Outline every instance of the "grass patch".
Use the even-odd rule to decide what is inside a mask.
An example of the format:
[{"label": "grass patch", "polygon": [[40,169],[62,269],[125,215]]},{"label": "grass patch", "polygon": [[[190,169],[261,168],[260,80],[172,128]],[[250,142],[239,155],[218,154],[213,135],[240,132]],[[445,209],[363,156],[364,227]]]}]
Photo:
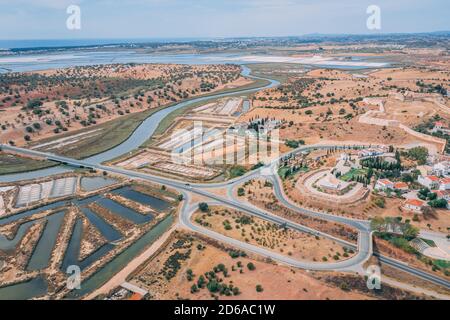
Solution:
[{"label": "grass patch", "polygon": [[352,169],[344,175],[342,175],[339,179],[343,181],[348,182],[357,177],[358,176],[366,176],[367,172],[367,170],[365,169]]},{"label": "grass patch", "polygon": [[19,157],[13,155],[7,154],[0,154],[0,175],[3,175],[17,173],[33,171],[47,168],[52,167],[57,165],[56,163],[48,161],[42,161]]},{"label": "grass patch", "polygon": [[431,247],[437,247],[437,246],[433,240],[426,239],[422,238],[419,238]]},{"label": "grass patch", "polygon": [[86,158],[106,151],[118,145],[127,140],[138,126],[147,118],[152,114],[162,109],[162,107],[153,109],[124,116],[102,124],[88,128],[85,130],[102,129],[101,133],[89,139],[83,140],[76,144],[75,148],[66,151],[62,150],[58,150],[58,153],[68,157],[79,159]]},{"label": "grass patch", "polygon": [[229,170],[229,175],[231,179],[234,178],[244,175],[247,171],[244,167],[238,165],[231,167]]},{"label": "grass patch", "polygon": [[410,245],[408,240],[402,236],[388,233],[380,232],[375,232],[375,236],[388,241],[393,245],[398,248],[399,248],[408,253],[410,253],[418,255],[419,253],[417,250]]},{"label": "grass patch", "polygon": [[440,260],[435,260],[434,259],[433,264],[436,266],[441,269],[449,269],[450,267],[450,261]]}]

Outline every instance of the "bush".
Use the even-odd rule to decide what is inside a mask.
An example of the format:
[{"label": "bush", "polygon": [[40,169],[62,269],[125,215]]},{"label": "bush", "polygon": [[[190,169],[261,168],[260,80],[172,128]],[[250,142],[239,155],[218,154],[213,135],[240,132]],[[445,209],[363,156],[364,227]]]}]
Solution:
[{"label": "bush", "polygon": [[303,145],[306,143],[302,140],[286,140],[285,145],[289,147],[294,149],[300,147],[298,146]]},{"label": "bush", "polygon": [[32,109],[39,108],[44,103],[38,99],[33,99],[29,101],[28,100],[27,107],[28,109]]},{"label": "bush", "polygon": [[374,200],[375,205],[379,207],[380,208],[384,208],[385,206],[385,199],[383,198],[378,198]]},{"label": "bush", "polygon": [[446,208],[447,206],[447,201],[444,199],[436,199],[429,202],[428,203],[431,207],[436,208]]},{"label": "bush", "polygon": [[209,207],[207,203],[203,202],[201,203],[199,203],[199,209],[203,212],[207,212],[209,211]]},{"label": "bush", "polygon": [[231,178],[235,178],[244,175],[246,173],[246,169],[244,167],[237,165],[238,166],[233,166],[230,170],[230,176]]},{"label": "bush", "polygon": [[257,285],[256,286],[256,291],[258,292],[262,292],[264,290],[262,286],[259,284]]},{"label": "bush", "polygon": [[203,275],[200,275],[200,276],[197,281],[197,285],[199,288],[203,288],[206,282],[206,281]]},{"label": "bush", "polygon": [[256,268],[254,264],[250,262],[247,264],[247,268],[251,271],[255,270]]},{"label": "bush", "polygon": [[219,291],[219,284],[216,280],[212,279],[214,280],[209,281],[207,285],[207,289],[212,293],[214,293],[218,291]]},{"label": "bush", "polygon": [[417,161],[419,165],[422,165],[426,163],[426,160],[428,156],[428,149],[424,147],[417,147],[410,149],[407,153],[407,157]]}]

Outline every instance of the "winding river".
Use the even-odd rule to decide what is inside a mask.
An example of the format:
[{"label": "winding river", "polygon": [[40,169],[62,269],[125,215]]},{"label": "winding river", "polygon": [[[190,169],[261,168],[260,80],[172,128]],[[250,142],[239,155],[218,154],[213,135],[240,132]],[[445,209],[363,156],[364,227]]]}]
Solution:
[{"label": "winding river", "polygon": [[[255,92],[262,89],[274,87],[278,85],[278,81],[250,75],[251,70],[242,64],[242,75],[250,78],[270,81],[267,85],[251,89],[237,89],[231,92],[223,93],[197,98],[187,101],[182,102],[159,111],[151,115],[138,126],[128,139],[115,147],[107,151],[88,158],[87,160],[98,164],[118,157],[136,149],[146,142],[154,133],[161,121],[172,112],[199,102],[234,95],[237,93],[245,94]],[[116,272],[125,266],[128,261],[138,254],[145,246],[152,242],[170,226],[173,220],[173,216],[171,215],[156,226],[135,243],[120,254],[86,281],[83,282],[83,290],[79,292],[72,292],[67,298],[76,298],[94,289],[106,281],[112,272]],[[5,287],[0,287],[0,299],[27,299],[43,295],[47,290],[47,282],[42,276],[29,281]],[[11,182],[23,180],[34,179],[71,171],[71,168],[63,166],[59,166],[30,172],[6,175],[0,176],[0,182]],[[33,214],[34,210],[30,210],[22,214],[8,218],[2,220],[1,224],[7,223],[20,218]],[[39,259],[28,266],[32,269],[41,268],[45,264],[45,260]],[[68,249],[78,253],[78,248],[75,241],[73,247]],[[22,233],[28,230],[29,225],[24,225],[19,231]],[[3,245],[10,247],[14,241],[9,241]],[[46,206],[51,208],[59,203]],[[81,232],[81,224],[77,223],[78,226]],[[105,247],[101,249],[109,250],[110,248]],[[62,264],[67,264],[69,259]]]},{"label": "winding river", "polygon": [[[270,82],[267,85],[251,89],[237,89],[234,91],[201,97],[179,103],[156,112],[151,115],[139,125],[131,135],[124,142],[109,150],[85,159],[90,162],[98,164],[119,157],[136,149],[146,142],[154,133],[160,122],[172,112],[199,102],[230,96],[239,93],[245,94],[255,92],[264,89],[278,86],[279,82],[275,80],[251,75],[251,69],[244,65],[241,65],[242,69],[241,75],[254,79],[266,80]],[[0,176],[0,182],[13,182],[22,180],[35,179],[71,171],[73,169],[62,166],[58,166],[34,171]]]}]

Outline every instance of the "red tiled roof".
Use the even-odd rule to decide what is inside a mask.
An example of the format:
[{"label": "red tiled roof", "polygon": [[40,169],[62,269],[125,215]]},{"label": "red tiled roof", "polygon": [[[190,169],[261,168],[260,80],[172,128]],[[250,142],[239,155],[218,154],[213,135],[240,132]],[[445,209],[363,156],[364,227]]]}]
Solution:
[{"label": "red tiled roof", "polygon": [[397,189],[401,189],[408,188],[408,185],[406,183],[402,182],[398,182],[394,184],[394,188]]},{"label": "red tiled roof", "polygon": [[386,179],[381,179],[379,180],[378,181],[378,182],[385,185],[389,184],[393,184],[392,183],[390,180]]},{"label": "red tiled roof", "polygon": [[450,184],[450,178],[444,178],[440,180],[440,182],[446,184]]},{"label": "red tiled roof", "polygon": [[425,177],[432,181],[439,181],[439,178],[435,176],[429,176]]},{"label": "red tiled roof", "polygon": [[404,203],[406,204],[419,207],[423,206],[425,203],[424,201],[417,199],[409,199]]},{"label": "red tiled roof", "polygon": [[137,293],[133,293],[131,297],[127,300],[138,301],[136,300],[141,300],[143,298],[141,294]]}]

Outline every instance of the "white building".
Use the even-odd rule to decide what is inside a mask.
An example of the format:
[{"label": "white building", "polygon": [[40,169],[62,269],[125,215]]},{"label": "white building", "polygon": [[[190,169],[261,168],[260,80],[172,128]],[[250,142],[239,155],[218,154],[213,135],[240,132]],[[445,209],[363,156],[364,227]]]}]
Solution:
[{"label": "white building", "polygon": [[439,190],[450,190],[450,178],[442,178],[444,179],[440,179]]},{"label": "white building", "polygon": [[450,202],[450,191],[448,190],[438,190],[437,192],[436,190],[437,199],[443,199],[449,202]]},{"label": "white building", "polygon": [[440,184],[439,178],[435,176],[431,175],[425,176],[420,175],[418,178],[418,183],[425,187],[429,188],[430,189],[438,189]]},{"label": "white building", "polygon": [[381,179],[377,180],[375,187],[376,190],[379,190],[384,191],[389,189],[392,190],[394,189],[394,183],[391,181],[387,179]]},{"label": "white building", "polygon": [[450,175],[450,162],[446,161],[442,161],[444,162],[440,162],[434,165],[433,164],[432,172],[434,175],[441,176],[446,176]]},{"label": "white building", "polygon": [[398,182],[394,183],[394,187],[393,185],[394,190],[397,190],[403,193],[403,192],[407,192],[409,189],[408,184],[403,182]]},{"label": "white building", "polygon": [[425,206],[425,202],[421,200],[417,199],[410,199],[406,200],[403,207],[407,210],[410,211],[417,213],[421,213],[424,206]]},{"label": "white building", "polygon": [[450,133],[450,129],[448,127],[447,128],[443,122],[436,122],[434,128],[430,131],[434,133],[439,132],[446,133],[446,134]]},{"label": "white building", "polygon": [[370,149],[365,149],[361,150],[358,152],[358,156],[361,158],[371,157],[375,157],[380,156],[384,154],[384,150],[381,148],[368,148]]}]

